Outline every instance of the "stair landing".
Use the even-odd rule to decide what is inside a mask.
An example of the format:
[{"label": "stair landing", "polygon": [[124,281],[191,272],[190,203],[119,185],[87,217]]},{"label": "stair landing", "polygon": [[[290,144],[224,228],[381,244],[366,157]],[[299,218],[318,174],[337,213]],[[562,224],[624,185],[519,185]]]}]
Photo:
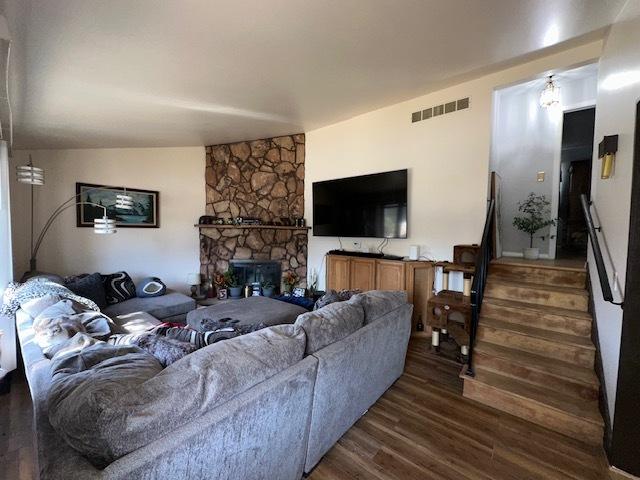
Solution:
[{"label": "stair landing", "polygon": [[588,312],[588,299],[584,262],[530,261],[519,259],[501,259],[490,264],[474,354],[474,377],[464,375],[464,396],[527,420],[559,433],[593,445],[601,445],[604,425],[598,406],[599,383],[594,371],[595,348],[590,337],[592,317]]}]

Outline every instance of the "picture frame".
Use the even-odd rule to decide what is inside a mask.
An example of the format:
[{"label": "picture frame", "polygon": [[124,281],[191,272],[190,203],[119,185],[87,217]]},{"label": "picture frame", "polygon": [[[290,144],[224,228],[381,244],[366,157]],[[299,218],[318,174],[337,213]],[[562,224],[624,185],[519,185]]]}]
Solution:
[{"label": "picture frame", "polygon": [[217,291],[217,296],[218,300],[226,300],[228,297],[228,292],[226,288],[218,288]]},{"label": "picture frame", "polygon": [[[77,227],[88,227],[93,228],[95,218],[102,218],[104,211],[100,208],[95,206],[83,204],[81,202],[97,203],[106,207],[109,218],[116,218],[116,228],[159,228],[159,191],[146,190],[142,189],[125,187],[102,185],[76,182],[76,193],[78,200],[76,207]],[[132,196],[134,203],[134,212],[115,209],[116,194],[121,194],[126,190],[127,195]]]}]

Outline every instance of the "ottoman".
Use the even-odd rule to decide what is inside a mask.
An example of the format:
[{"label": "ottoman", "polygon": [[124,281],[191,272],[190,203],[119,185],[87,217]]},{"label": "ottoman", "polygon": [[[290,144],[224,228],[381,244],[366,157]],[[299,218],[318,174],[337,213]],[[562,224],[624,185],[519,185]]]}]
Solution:
[{"label": "ottoman", "polygon": [[237,320],[234,324],[239,327],[252,327],[261,323],[268,327],[281,324],[293,324],[299,315],[307,312],[306,308],[261,296],[256,296],[227,302],[191,311],[187,315],[187,326],[203,332],[202,324],[203,320],[208,322],[212,321],[217,322],[224,319]]}]

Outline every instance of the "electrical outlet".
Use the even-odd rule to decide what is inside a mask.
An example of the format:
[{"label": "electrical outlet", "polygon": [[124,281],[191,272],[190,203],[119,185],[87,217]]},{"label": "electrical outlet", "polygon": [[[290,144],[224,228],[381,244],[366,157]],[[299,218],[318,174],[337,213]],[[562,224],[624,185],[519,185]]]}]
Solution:
[{"label": "electrical outlet", "polygon": [[353,244],[353,246],[354,250],[359,251],[360,251],[362,246],[361,242],[354,241]]}]

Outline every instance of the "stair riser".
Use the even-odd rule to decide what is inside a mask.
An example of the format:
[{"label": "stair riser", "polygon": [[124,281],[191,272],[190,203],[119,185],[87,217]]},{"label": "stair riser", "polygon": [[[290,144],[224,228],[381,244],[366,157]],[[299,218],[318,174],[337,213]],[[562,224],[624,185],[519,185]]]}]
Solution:
[{"label": "stair riser", "polygon": [[475,381],[464,381],[463,395],[466,397],[549,429],[587,443],[598,446],[602,444],[603,432],[603,427],[585,420],[504,391]]},{"label": "stair riser", "polygon": [[556,292],[524,287],[520,287],[516,285],[497,284],[490,281],[487,284],[486,295],[492,297],[500,299],[561,308],[576,310],[586,312],[588,308],[588,299],[585,295],[563,292]]},{"label": "stair riser", "polygon": [[583,319],[560,315],[549,314],[542,312],[515,308],[498,305],[494,305],[489,302],[485,301],[482,306],[482,314],[485,316],[509,322],[557,332],[589,337],[591,334],[591,321]]},{"label": "stair riser", "polygon": [[588,368],[593,368],[595,356],[595,351],[577,346],[563,344],[544,339],[521,334],[517,332],[506,330],[487,327],[480,324],[478,328],[478,332],[477,339],[499,345],[506,345],[511,348],[523,350],[527,352],[537,354],[582,366]]},{"label": "stair riser", "polygon": [[476,352],[474,358],[474,365],[476,370],[484,370],[508,376],[540,386],[571,395],[575,395],[586,400],[597,400],[599,393],[598,385],[586,384],[571,379],[560,377],[544,372],[538,370],[534,370],[523,365],[516,364],[506,359],[496,357],[480,352]]},{"label": "stair riser", "polygon": [[489,274],[516,276],[527,282],[548,285],[581,288],[586,288],[586,272],[581,272],[543,268],[510,265],[498,264],[491,264]]}]

